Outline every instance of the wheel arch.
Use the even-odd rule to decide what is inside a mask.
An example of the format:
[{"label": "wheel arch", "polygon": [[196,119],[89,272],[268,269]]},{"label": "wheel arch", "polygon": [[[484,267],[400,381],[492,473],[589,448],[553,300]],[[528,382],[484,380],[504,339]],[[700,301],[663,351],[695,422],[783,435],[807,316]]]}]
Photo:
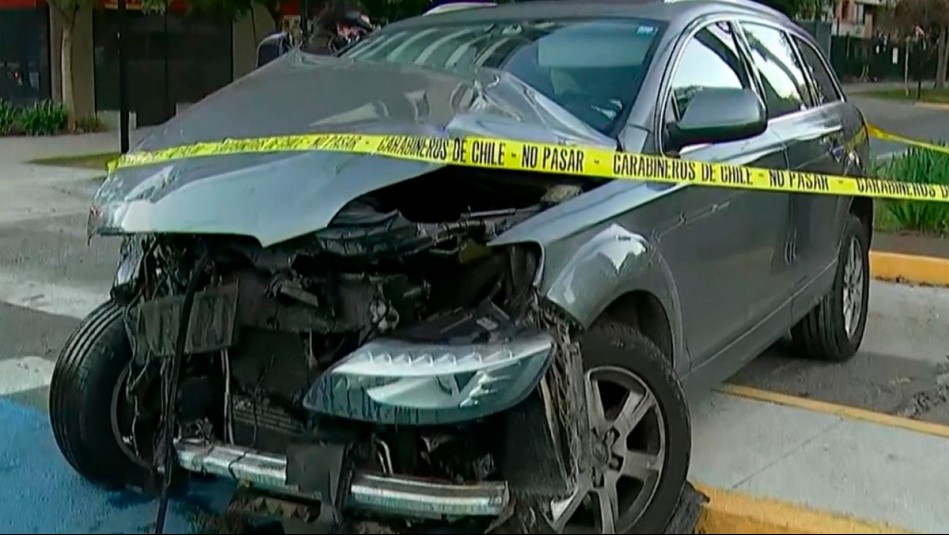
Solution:
[{"label": "wheel arch", "polygon": [[875,208],[873,199],[866,197],[854,197],[850,204],[849,213],[857,216],[863,223],[868,233],[868,237],[872,244],[873,231],[875,215]]},{"label": "wheel arch", "polygon": [[659,298],[654,294],[645,290],[634,290],[621,295],[608,305],[600,317],[630,326],[640,332],[660,349],[664,355],[671,360],[670,364],[675,365],[675,353],[674,332],[667,311]]},{"label": "wheel arch", "polygon": [[617,223],[602,228],[576,246],[547,249],[544,262],[544,274],[540,290],[547,300],[560,308],[585,328],[592,326],[596,320],[604,316],[638,328],[666,354],[677,371],[682,374],[687,373],[689,365],[681,325],[681,310],[678,295],[672,273],[656,246],[641,235],[630,231]]}]

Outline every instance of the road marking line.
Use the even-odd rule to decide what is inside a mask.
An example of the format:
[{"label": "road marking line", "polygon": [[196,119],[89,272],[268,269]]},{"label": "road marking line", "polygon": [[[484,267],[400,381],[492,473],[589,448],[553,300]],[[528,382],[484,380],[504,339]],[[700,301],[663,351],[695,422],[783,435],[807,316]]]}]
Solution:
[{"label": "road marking line", "polygon": [[108,293],[77,287],[39,282],[8,272],[0,272],[0,301],[13,305],[27,308],[36,311],[75,318],[83,318],[96,307],[108,299]]},{"label": "road marking line", "polygon": [[708,497],[709,501],[703,508],[696,531],[703,534],[829,534],[833,533],[852,534],[901,534],[910,532],[880,524],[871,523],[844,515],[814,510],[803,506],[781,501],[756,497],[740,492],[696,485],[697,490]]},{"label": "road marking line", "polygon": [[835,415],[850,420],[857,420],[945,438],[949,438],[949,426],[915,420],[843,405],[809,399],[740,385],[728,384],[719,389],[723,393],[744,398],[798,408],[811,411]]},{"label": "road marking line", "polygon": [[54,366],[52,361],[36,356],[25,356],[21,357],[0,360],[0,396],[5,396],[16,393],[49,386]]}]

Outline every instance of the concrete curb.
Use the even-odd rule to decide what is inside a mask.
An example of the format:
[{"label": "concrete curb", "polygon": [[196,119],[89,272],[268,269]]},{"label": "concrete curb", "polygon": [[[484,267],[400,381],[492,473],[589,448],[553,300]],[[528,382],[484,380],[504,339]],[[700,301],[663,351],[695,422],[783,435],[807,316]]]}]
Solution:
[{"label": "concrete curb", "polygon": [[905,282],[937,286],[949,286],[949,259],[884,252],[870,251],[870,270],[873,277],[878,280],[898,282]]},{"label": "concrete curb", "polygon": [[935,102],[922,101],[920,102],[915,102],[914,105],[918,107],[925,108],[940,110],[949,111],[949,103]]},{"label": "concrete curb", "polygon": [[744,493],[713,488],[696,485],[697,490],[709,497],[709,501],[703,508],[696,531],[700,534],[899,534],[910,532],[883,525],[878,525],[841,515],[814,510],[786,502],[755,497]]}]

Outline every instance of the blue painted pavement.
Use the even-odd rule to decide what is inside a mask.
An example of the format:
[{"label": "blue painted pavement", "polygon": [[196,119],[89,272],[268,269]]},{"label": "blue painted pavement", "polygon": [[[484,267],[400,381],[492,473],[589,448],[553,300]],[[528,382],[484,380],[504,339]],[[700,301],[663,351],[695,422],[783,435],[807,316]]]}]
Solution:
[{"label": "blue painted pavement", "polygon": [[[46,415],[38,410],[0,398],[0,429],[4,435],[0,439],[0,533],[150,533],[153,529],[158,502],[129,491],[105,491],[86,482],[70,468],[55,445]],[[191,484],[186,493],[170,503],[165,533],[200,533],[203,528],[199,518],[220,514],[227,505],[233,486],[220,483]]]}]

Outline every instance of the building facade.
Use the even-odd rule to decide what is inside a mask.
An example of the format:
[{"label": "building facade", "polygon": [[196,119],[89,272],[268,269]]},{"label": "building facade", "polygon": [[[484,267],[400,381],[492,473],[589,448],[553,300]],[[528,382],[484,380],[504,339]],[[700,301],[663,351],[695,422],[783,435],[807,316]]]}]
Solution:
[{"label": "building facade", "polygon": [[875,21],[885,8],[886,4],[885,0],[838,0],[834,8],[834,35],[871,39],[875,34]]},{"label": "building facade", "polygon": [[51,98],[49,31],[49,20],[48,9],[45,4],[38,4],[36,0],[0,0],[0,98],[18,105]]},{"label": "building facade", "polygon": [[[134,124],[141,126],[160,124],[181,109],[254,69],[257,43],[277,29],[271,15],[257,5],[251,14],[237,21],[205,14],[189,13],[181,0],[174,0],[165,14],[143,12],[137,0],[128,0],[126,54],[128,65],[129,98]],[[0,99],[22,106],[49,99],[61,102],[62,19],[44,0],[0,0]],[[118,21],[115,0],[105,0],[95,8],[80,11],[73,32],[72,65],[77,118],[96,116],[114,125],[119,105],[117,29]],[[284,14],[291,18],[297,12],[295,3],[284,2]]]}]

